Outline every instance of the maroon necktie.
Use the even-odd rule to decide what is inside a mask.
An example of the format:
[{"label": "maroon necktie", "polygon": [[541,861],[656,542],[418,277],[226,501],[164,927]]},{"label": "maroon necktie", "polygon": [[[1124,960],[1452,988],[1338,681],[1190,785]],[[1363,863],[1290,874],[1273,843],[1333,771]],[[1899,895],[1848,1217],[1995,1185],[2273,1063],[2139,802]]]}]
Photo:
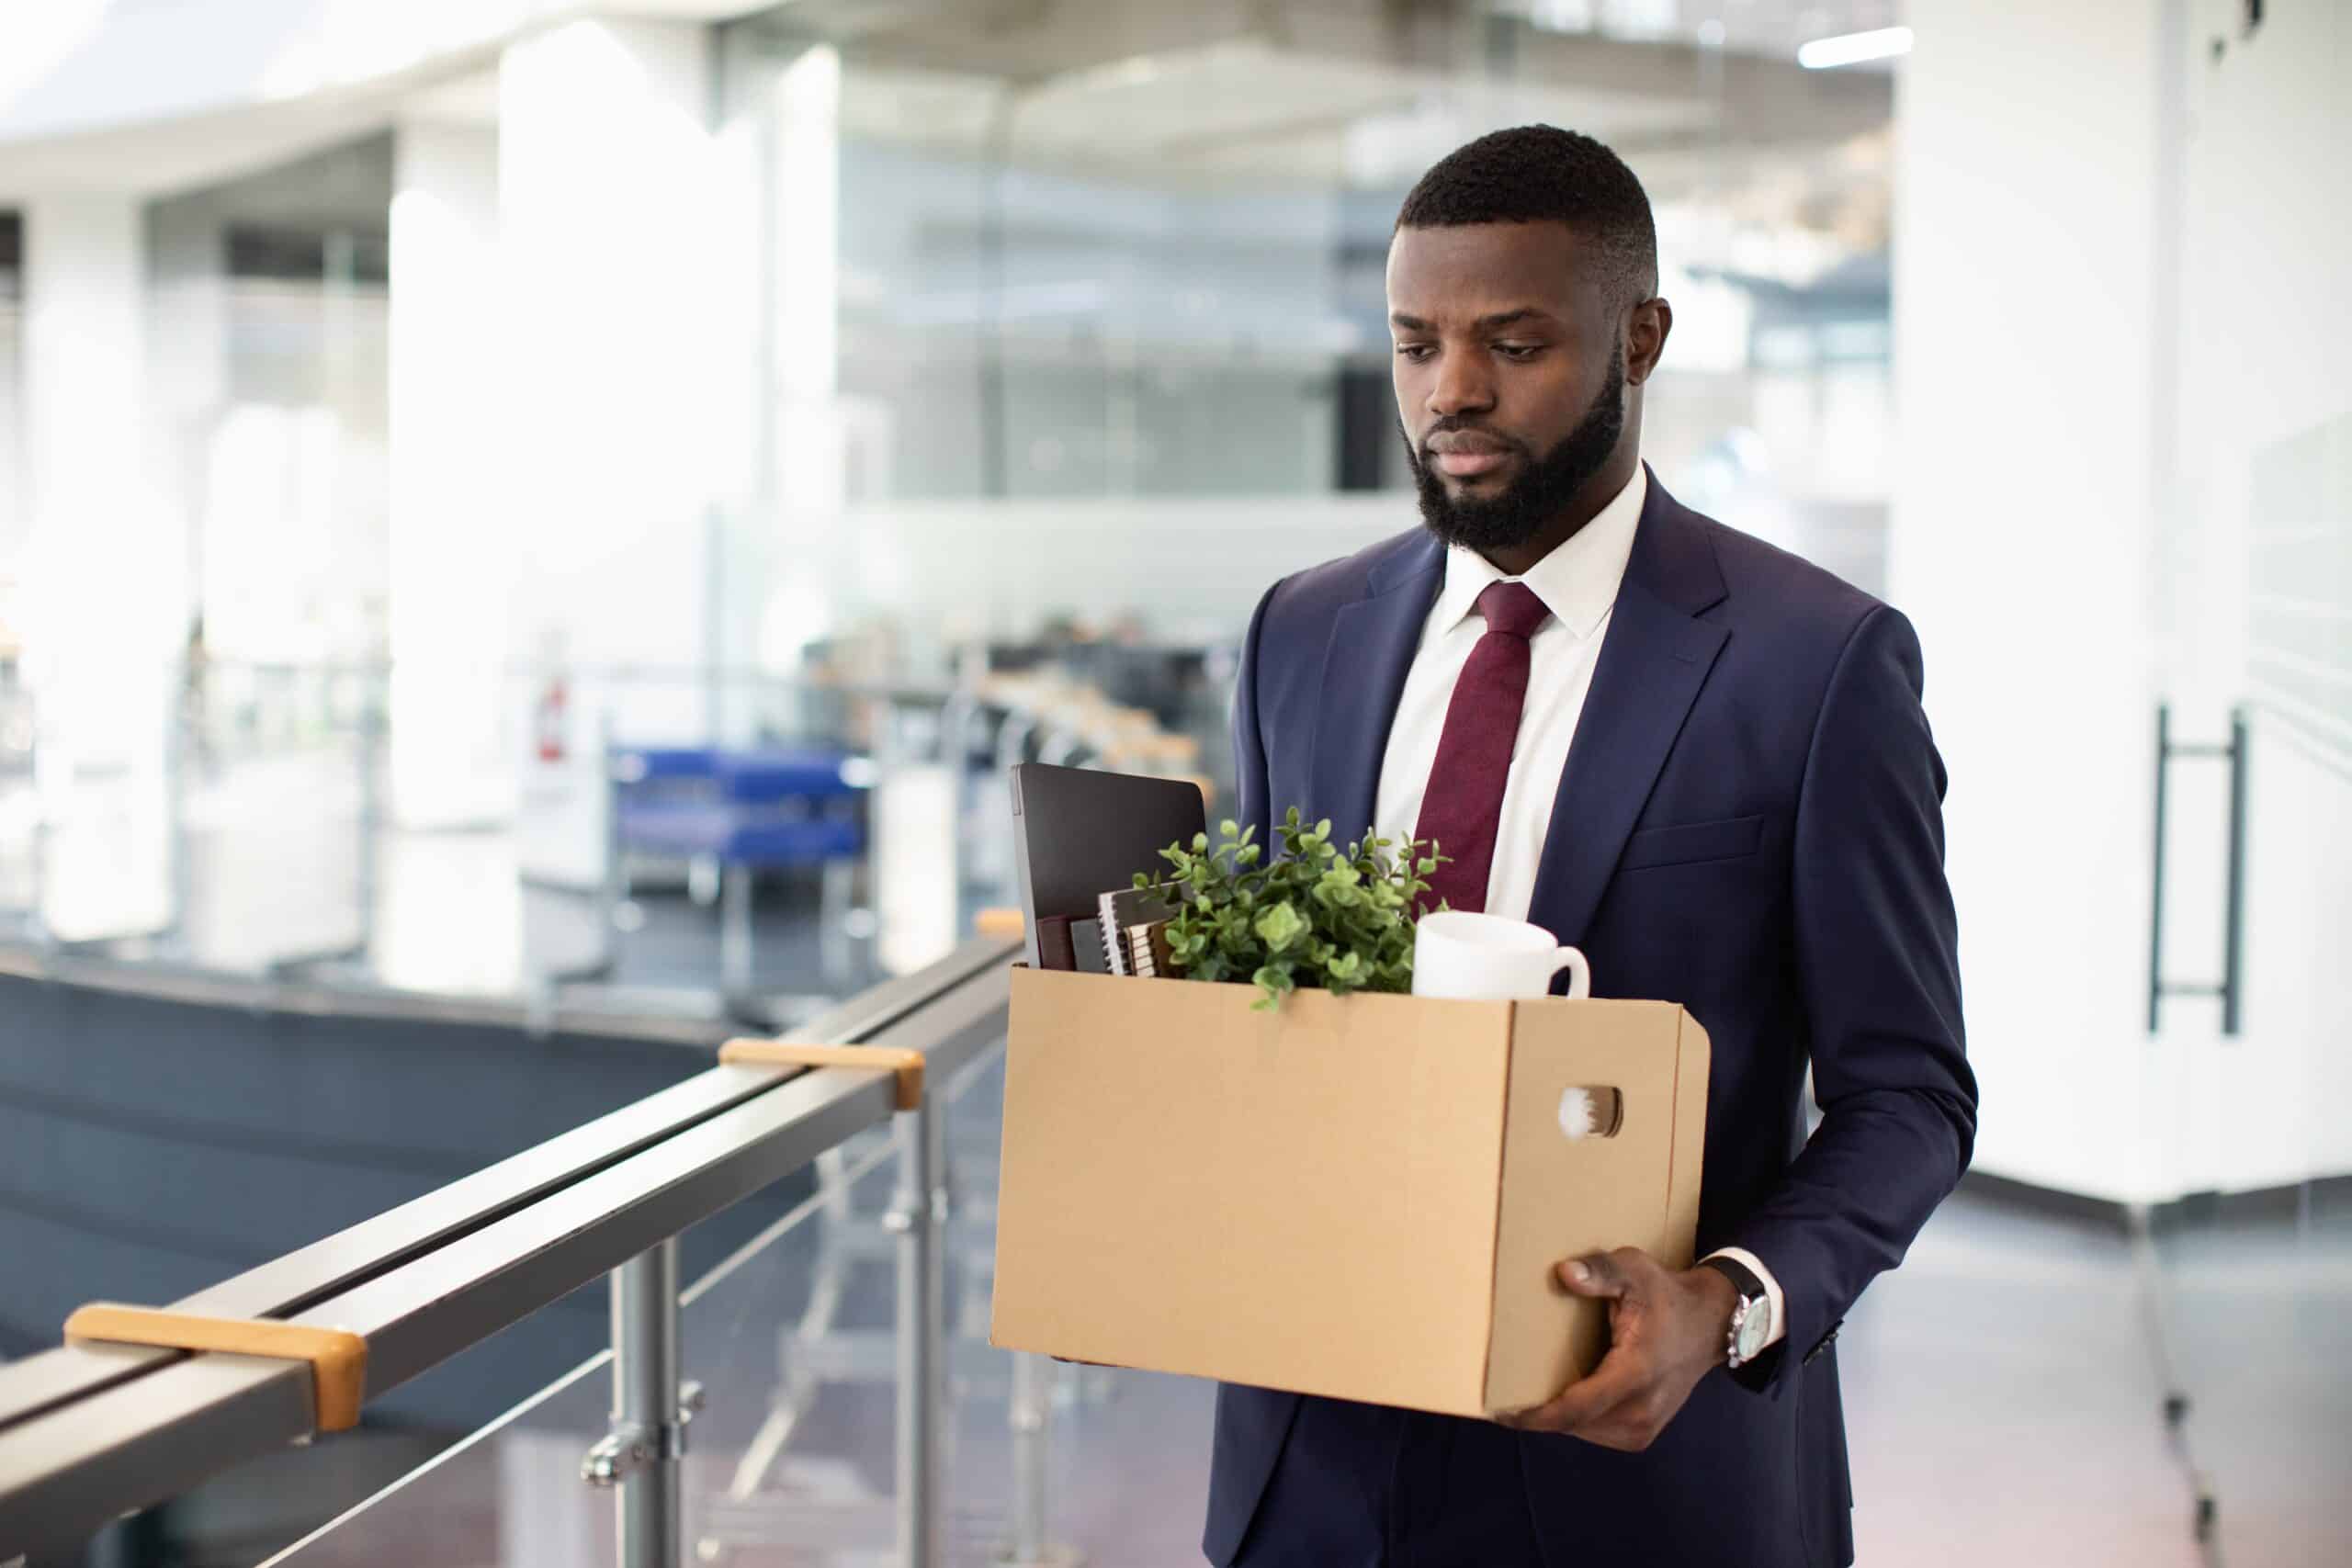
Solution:
[{"label": "maroon necktie", "polygon": [[1487,626],[1457,679],[1419,815],[1416,838],[1437,842],[1439,853],[1450,858],[1427,878],[1431,886],[1421,901],[1424,911],[1442,900],[1453,909],[1483,912],[1510,769],[1528,684],[1531,663],[1530,637],[1550,615],[1541,599],[1521,582],[1498,581],[1483,590],[1476,603]]}]

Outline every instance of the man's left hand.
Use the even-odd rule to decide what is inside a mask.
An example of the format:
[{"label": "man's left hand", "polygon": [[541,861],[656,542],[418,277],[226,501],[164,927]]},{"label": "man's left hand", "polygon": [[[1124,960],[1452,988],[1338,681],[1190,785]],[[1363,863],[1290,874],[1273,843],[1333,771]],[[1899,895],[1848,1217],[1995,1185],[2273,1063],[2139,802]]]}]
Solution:
[{"label": "man's left hand", "polygon": [[1709,1267],[1672,1272],[1640,1249],[1628,1247],[1563,1262],[1557,1276],[1571,1294],[1608,1300],[1611,1344],[1600,1363],[1550,1403],[1500,1417],[1502,1424],[1522,1430],[1568,1434],[1616,1450],[1645,1451],[1682,1406],[1702,1377],[1726,1359],[1727,1333],[1737,1293],[1725,1275]]}]

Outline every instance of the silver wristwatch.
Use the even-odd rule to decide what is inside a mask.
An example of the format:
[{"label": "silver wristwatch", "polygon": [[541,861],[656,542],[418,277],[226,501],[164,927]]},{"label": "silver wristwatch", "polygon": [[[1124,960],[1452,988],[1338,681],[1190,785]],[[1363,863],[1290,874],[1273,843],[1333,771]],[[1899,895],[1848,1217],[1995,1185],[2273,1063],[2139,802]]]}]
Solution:
[{"label": "silver wristwatch", "polygon": [[1726,1366],[1739,1369],[1756,1359],[1763,1350],[1773,1330],[1770,1297],[1758,1275],[1736,1260],[1727,1257],[1711,1257],[1702,1260],[1703,1265],[1716,1269],[1734,1284],[1736,1297],[1728,1332]]}]

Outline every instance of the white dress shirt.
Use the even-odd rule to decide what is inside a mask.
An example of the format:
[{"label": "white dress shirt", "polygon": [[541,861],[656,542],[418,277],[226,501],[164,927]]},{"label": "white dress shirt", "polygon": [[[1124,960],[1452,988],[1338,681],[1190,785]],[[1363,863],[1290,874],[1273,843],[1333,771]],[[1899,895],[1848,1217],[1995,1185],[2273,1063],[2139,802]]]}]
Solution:
[{"label": "white dress shirt", "polygon": [[[1532,636],[1529,682],[1502,804],[1487,888],[1486,911],[1513,920],[1526,920],[1558,789],[1626,569],[1647,491],[1646,469],[1638,464],[1631,480],[1588,524],[1520,578],[1552,614]],[[1447,550],[1443,583],[1428,617],[1386,740],[1374,819],[1377,835],[1401,845],[1414,837],[1456,682],[1486,627],[1476,603],[1486,587],[1510,579],[1476,551],[1454,546]],[[1771,1344],[1782,1337],[1783,1294],[1767,1267],[1741,1248],[1717,1249],[1746,1266],[1764,1283],[1771,1305]]]}]

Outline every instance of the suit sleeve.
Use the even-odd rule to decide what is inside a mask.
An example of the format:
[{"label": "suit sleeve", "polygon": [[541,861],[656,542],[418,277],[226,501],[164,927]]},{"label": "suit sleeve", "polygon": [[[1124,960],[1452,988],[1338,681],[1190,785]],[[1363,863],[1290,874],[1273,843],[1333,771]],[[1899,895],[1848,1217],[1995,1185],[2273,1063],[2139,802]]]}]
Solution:
[{"label": "suit sleeve", "polygon": [[1254,611],[1243,643],[1232,706],[1231,741],[1238,799],[1231,817],[1245,829],[1253,825],[1259,829],[1258,843],[1266,843],[1272,830],[1268,818],[1270,788],[1264,743],[1258,718],[1257,681],[1261,636],[1268,610],[1282,584],[1278,581],[1265,592]]},{"label": "suit sleeve", "polygon": [[1752,1387],[1778,1392],[1793,1370],[1824,1348],[1870,1280],[1894,1266],[1968,1166],[1976,1126],[1977,1088],[1964,1054],[1954,908],[1944,870],[1941,807],[1947,779],[1921,705],[1922,664],[1917,637],[1905,616],[1881,605],[1853,631],[1825,692],[1799,796],[1793,838],[1792,949],[1811,1036],[1811,1068],[1822,1121],[1781,1182],[1732,1239],[1768,1263],[1785,1296],[1786,1337],[1736,1376]]}]

